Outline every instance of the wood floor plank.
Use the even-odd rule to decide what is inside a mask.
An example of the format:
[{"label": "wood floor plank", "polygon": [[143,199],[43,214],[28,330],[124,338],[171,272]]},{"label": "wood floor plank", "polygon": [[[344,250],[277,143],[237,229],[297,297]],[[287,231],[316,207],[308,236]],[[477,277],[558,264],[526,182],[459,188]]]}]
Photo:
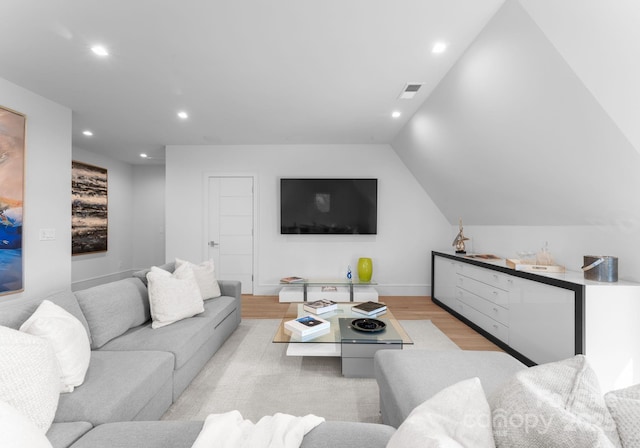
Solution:
[{"label": "wood floor plank", "polygon": [[[437,305],[427,296],[383,296],[378,300],[385,302],[397,319],[402,320],[430,320],[454,342],[461,348],[465,350],[482,350],[503,351],[499,347]],[[280,303],[277,296],[262,296],[242,295],[242,318],[253,319],[261,318],[268,319],[279,319],[283,317],[290,303]]]}]

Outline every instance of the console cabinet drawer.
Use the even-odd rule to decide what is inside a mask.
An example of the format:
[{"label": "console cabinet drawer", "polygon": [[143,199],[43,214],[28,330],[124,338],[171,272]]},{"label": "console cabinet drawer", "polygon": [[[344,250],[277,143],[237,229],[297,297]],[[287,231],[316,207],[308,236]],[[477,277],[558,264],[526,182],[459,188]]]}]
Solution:
[{"label": "console cabinet drawer", "polygon": [[458,313],[459,313],[498,339],[505,343],[509,344],[509,328],[485,315],[474,308],[458,300],[457,309]]},{"label": "console cabinet drawer", "polygon": [[466,263],[459,263],[457,266],[457,273],[476,280],[483,283],[508,291],[511,285],[510,276],[487,269],[480,268]]},{"label": "console cabinet drawer", "polygon": [[488,317],[499,322],[508,327],[509,325],[509,314],[508,310],[479,296],[458,287],[457,294],[458,300],[474,308],[484,314]]},{"label": "console cabinet drawer", "polygon": [[509,292],[466,276],[461,275],[457,275],[457,287],[468,291],[476,295],[484,298],[502,307],[507,308],[509,307]]}]

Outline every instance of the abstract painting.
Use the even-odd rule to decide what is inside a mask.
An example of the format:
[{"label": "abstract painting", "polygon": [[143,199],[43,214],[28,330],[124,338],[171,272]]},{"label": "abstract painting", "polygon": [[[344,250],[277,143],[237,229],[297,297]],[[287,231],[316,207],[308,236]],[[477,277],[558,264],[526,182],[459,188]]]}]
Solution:
[{"label": "abstract painting", "polygon": [[107,169],[101,168],[76,161],[72,161],[72,255],[78,255],[82,254],[107,251],[108,229],[108,204]]},{"label": "abstract painting", "polygon": [[23,290],[23,243],[22,239],[23,217],[25,146],[26,116],[0,106],[0,294],[6,294],[18,292]]}]

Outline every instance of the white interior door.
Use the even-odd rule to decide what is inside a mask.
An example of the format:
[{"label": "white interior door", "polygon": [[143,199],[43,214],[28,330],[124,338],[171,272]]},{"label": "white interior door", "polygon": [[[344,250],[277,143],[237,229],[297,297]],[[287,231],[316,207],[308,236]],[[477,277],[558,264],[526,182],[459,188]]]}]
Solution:
[{"label": "white interior door", "polygon": [[213,257],[217,278],[227,280],[238,280],[242,282],[242,294],[253,294],[253,177],[236,177],[210,176],[208,182],[209,186],[208,217],[208,245],[209,259]]}]

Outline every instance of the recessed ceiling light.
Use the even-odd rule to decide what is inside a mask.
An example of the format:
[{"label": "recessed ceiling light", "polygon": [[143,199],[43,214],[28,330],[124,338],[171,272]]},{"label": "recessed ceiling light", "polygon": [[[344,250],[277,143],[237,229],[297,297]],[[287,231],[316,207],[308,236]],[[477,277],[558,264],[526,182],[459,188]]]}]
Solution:
[{"label": "recessed ceiling light", "polygon": [[108,56],[109,54],[108,50],[104,46],[100,45],[96,45],[91,48],[91,49],[93,53],[99,56],[104,57]]},{"label": "recessed ceiling light", "polygon": [[86,136],[89,137],[93,136],[93,132],[89,130],[85,130],[81,133]]},{"label": "recessed ceiling light", "polygon": [[177,114],[177,116],[181,119],[187,119],[188,117],[188,116],[187,112],[183,111],[179,111]]},{"label": "recessed ceiling light", "polygon": [[393,118],[399,118],[401,116],[401,112],[399,111],[393,111],[395,112],[391,112],[393,113],[391,114]]},{"label": "recessed ceiling light", "polygon": [[148,155],[145,153],[141,153],[140,156],[142,158],[148,158]]},{"label": "recessed ceiling light", "polygon": [[446,43],[441,41],[434,44],[434,45],[432,48],[432,53],[437,54],[443,53],[447,48],[447,44]]}]

